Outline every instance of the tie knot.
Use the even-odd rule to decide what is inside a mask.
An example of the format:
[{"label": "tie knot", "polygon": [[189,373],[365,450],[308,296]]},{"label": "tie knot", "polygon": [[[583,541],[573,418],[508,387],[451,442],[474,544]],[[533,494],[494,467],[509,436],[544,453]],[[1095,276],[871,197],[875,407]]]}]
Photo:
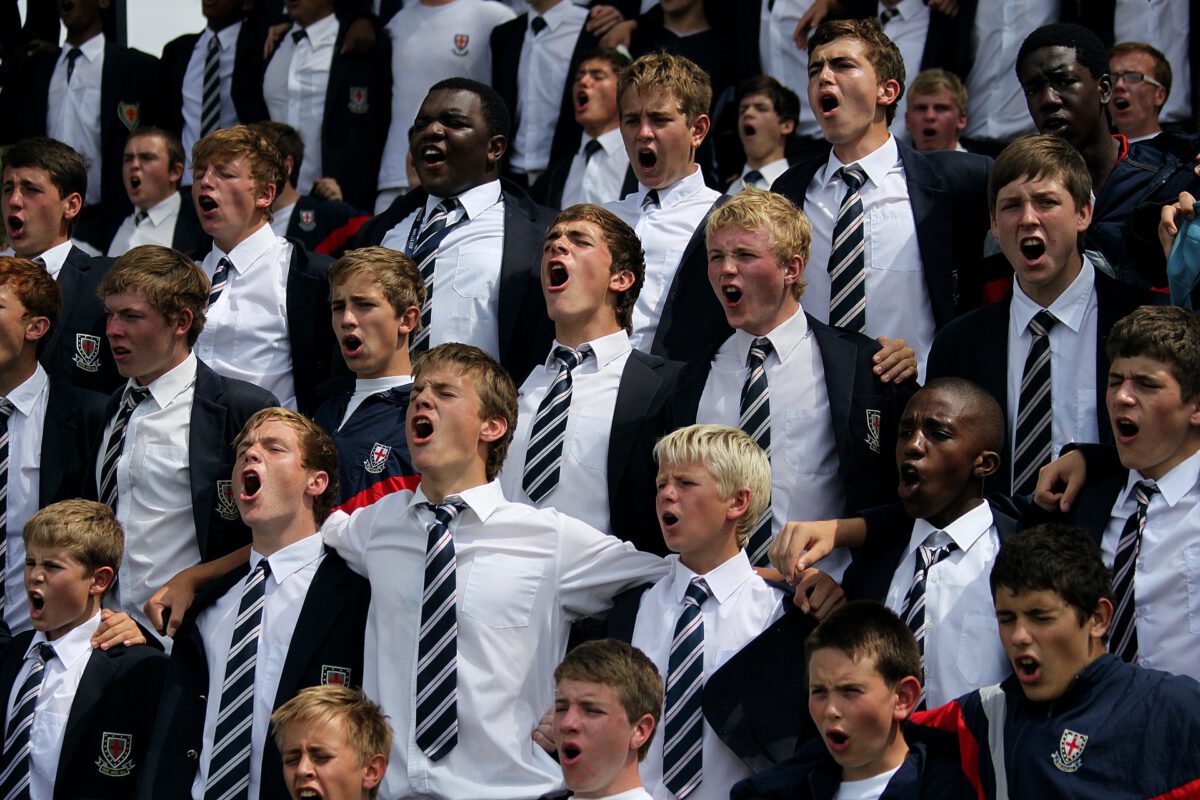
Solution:
[{"label": "tie knot", "polygon": [[767,355],[773,352],[773,346],[770,340],[765,337],[759,337],[754,339],[749,350],[747,360],[748,365],[755,366],[760,365],[764,362]]},{"label": "tie knot", "polygon": [[447,216],[459,207],[459,201],[455,198],[447,198],[438,203],[435,207],[430,219],[431,222],[438,218],[443,218]]},{"label": "tie knot", "polygon": [[294,43],[295,44],[299,44],[300,41],[307,38],[307,34],[305,30],[296,30],[291,33],[291,37]]},{"label": "tie knot", "polygon": [[1148,506],[1151,497],[1155,494],[1159,493],[1160,490],[1153,481],[1145,480],[1135,483],[1135,492],[1137,503],[1142,506]]},{"label": "tie knot", "polygon": [[209,40],[207,47],[208,53],[218,53],[221,49],[221,44],[218,36],[215,33]]},{"label": "tie knot", "polygon": [[47,642],[41,642],[36,645],[35,649],[31,652],[30,657],[44,664],[56,656],[55,651],[53,646]]},{"label": "tie knot", "polygon": [[556,347],[554,353],[554,357],[569,371],[573,370],[592,352],[590,347],[585,345],[577,351],[565,346]]},{"label": "tie knot", "polygon": [[218,262],[217,273],[227,273],[233,266],[231,260],[226,257],[221,257]]},{"label": "tie knot", "polygon": [[15,409],[14,404],[7,397],[0,397],[0,416],[7,418],[11,416]]},{"label": "tie knot", "polygon": [[859,164],[853,164],[848,166],[843,167],[838,171],[838,175],[846,185],[850,192],[857,192],[865,182],[866,176],[865,170]]},{"label": "tie knot", "polygon": [[656,189],[651,189],[646,194],[642,202],[642,206],[643,210],[647,210],[651,208],[659,208],[660,206],[659,196]]},{"label": "tie knot", "polygon": [[761,172],[757,170],[751,170],[745,174],[742,179],[745,186],[752,186],[756,185],[763,180],[763,176]]},{"label": "tie knot", "polygon": [[530,26],[535,36],[539,34],[547,28],[548,24],[544,18],[540,15],[534,17],[530,22]]},{"label": "tie knot", "polygon": [[584,147],[585,160],[589,161],[594,155],[603,149],[602,145],[597,139],[592,139],[585,144]]},{"label": "tie knot", "polygon": [[707,600],[710,595],[710,591],[706,583],[703,578],[697,577],[691,580],[685,593],[684,604],[699,607]]},{"label": "tie knot", "polygon": [[131,409],[134,408],[144,400],[150,393],[148,387],[135,386],[131,386],[126,389],[124,399],[124,404]]},{"label": "tie knot", "polygon": [[879,15],[881,27],[885,26],[893,19],[900,14],[899,8],[885,8]]},{"label": "tie knot", "polygon": [[946,558],[958,549],[957,544],[952,543],[940,546],[926,545],[922,545],[920,549],[922,558],[927,567],[931,567],[937,564]]},{"label": "tie knot", "polygon": [[72,63],[74,62],[83,55],[81,49],[75,47],[68,51],[67,56],[68,61]]},{"label": "tie knot", "polygon": [[1056,325],[1058,321],[1051,312],[1043,309],[1036,314],[1030,321],[1029,328],[1033,335],[1039,337],[1046,336],[1051,329]]},{"label": "tie knot", "polygon": [[140,226],[140,224],[148,218],[148,212],[140,209],[135,212],[134,217],[134,221],[135,227]]},{"label": "tie knot", "polygon": [[420,505],[425,508],[433,511],[436,519],[436,523],[445,526],[449,525],[461,512],[465,504],[460,501],[456,500],[436,504],[427,502]]}]

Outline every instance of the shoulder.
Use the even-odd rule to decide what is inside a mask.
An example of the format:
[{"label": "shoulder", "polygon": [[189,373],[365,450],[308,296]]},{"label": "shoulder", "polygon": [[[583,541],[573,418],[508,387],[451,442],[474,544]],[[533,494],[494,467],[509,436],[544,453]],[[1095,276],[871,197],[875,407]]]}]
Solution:
[{"label": "shoulder", "polygon": [[809,184],[813,177],[828,158],[827,153],[802,160],[790,167],[772,185],[771,190],[785,195],[798,204],[802,204]]},{"label": "shoulder", "polygon": [[327,278],[329,268],[334,260],[329,256],[307,250],[301,241],[292,237],[284,237],[292,248],[289,269],[320,278]]},{"label": "shoulder", "polygon": [[177,58],[182,54],[190,54],[199,39],[200,34],[194,33],[190,33],[178,37],[166,43],[163,48],[162,55],[164,62],[170,58]]},{"label": "shoulder", "polygon": [[98,415],[102,414],[108,400],[108,396],[98,392],[78,388],[58,376],[50,375],[48,382],[48,402],[75,412]]},{"label": "shoulder", "polygon": [[198,361],[196,390],[198,394],[233,409],[244,409],[248,414],[259,409],[280,405],[274,395],[262,388],[243,380],[222,376],[202,361]]},{"label": "shoulder", "polygon": [[155,68],[159,63],[159,59],[147,53],[131,48],[111,45],[105,49],[105,57],[106,63],[111,59],[114,63],[124,67],[134,69],[146,67]]}]

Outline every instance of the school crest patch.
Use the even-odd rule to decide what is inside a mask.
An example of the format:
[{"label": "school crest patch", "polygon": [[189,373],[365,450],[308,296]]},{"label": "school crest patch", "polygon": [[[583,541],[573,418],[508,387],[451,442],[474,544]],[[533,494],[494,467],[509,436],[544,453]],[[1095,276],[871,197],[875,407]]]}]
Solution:
[{"label": "school crest patch", "polygon": [[1052,756],[1052,761],[1059,770],[1068,773],[1074,773],[1082,766],[1082,755],[1089,737],[1083,734],[1065,728],[1061,735],[1057,751]]},{"label": "school crest patch", "polygon": [[453,41],[453,48],[452,52],[456,55],[466,57],[469,53],[469,35],[464,33],[454,34]]},{"label": "school crest patch", "polygon": [[132,131],[137,128],[140,122],[140,103],[133,103],[119,102],[117,109],[119,117],[128,130]]},{"label": "school crest patch", "polygon": [[881,453],[880,434],[881,411],[872,409],[866,409],[867,434],[865,441],[874,453]]},{"label": "school crest patch", "polygon": [[360,114],[365,113],[369,110],[368,97],[368,91],[367,87],[356,87],[352,86],[349,90],[349,102],[348,107],[350,112]]},{"label": "school crest patch", "polygon": [[239,514],[234,498],[233,488],[231,480],[217,480],[217,488],[216,509],[219,515],[224,519],[232,521],[237,519]]},{"label": "school crest patch", "polygon": [[351,671],[349,668],[326,665],[322,665],[321,674],[321,685],[330,685],[346,687],[350,686]]},{"label": "school crest patch", "polygon": [[373,446],[363,464],[366,471],[371,474],[378,474],[383,471],[392,448],[389,446],[376,442]]},{"label": "school crest patch", "polygon": [[300,229],[310,233],[316,226],[315,217],[315,212],[310,209],[304,209],[299,212],[299,221],[298,225]]},{"label": "school crest patch", "polygon": [[76,337],[76,352],[73,358],[75,365],[82,370],[92,373],[97,372],[100,364],[100,337],[77,332]]},{"label": "school crest patch", "polygon": [[102,736],[100,757],[95,763],[101,773],[110,777],[123,777],[129,775],[136,766],[131,760],[132,748],[132,738],[131,734],[104,732]]}]

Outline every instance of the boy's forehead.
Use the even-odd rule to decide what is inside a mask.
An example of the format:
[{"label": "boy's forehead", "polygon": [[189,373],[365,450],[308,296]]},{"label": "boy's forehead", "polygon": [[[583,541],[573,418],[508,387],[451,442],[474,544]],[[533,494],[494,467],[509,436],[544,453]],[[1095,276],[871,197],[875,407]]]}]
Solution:
[{"label": "boy's forehead", "polygon": [[814,661],[819,661],[819,665],[823,670],[836,674],[849,672],[864,673],[878,675],[875,656],[867,651],[852,652],[835,646],[827,646],[814,649],[807,653],[810,676],[814,665]]},{"label": "boy's forehead", "polygon": [[1053,589],[1045,588],[1036,589],[1028,588],[1014,589],[1008,586],[1001,585],[996,587],[993,593],[993,601],[996,612],[1006,611],[1011,613],[1038,610],[1051,610],[1065,608],[1068,604],[1065,598]]},{"label": "boy's forehead", "polygon": [[1149,355],[1134,355],[1132,356],[1118,356],[1112,360],[1109,371],[1111,375],[1122,376],[1148,376],[1153,375],[1172,383],[1178,383],[1174,373],[1174,365]]},{"label": "boy's forehead", "polygon": [[245,154],[226,151],[212,152],[206,156],[196,160],[193,165],[195,170],[198,171],[209,166],[223,168],[232,171],[240,171],[246,175],[250,174],[250,164],[249,157]]},{"label": "boy's forehead", "polygon": [[850,59],[858,62],[860,66],[873,69],[869,58],[868,47],[865,41],[858,38],[849,36],[840,36],[832,40],[814,47],[809,57],[810,62],[815,61],[825,61],[837,58]]},{"label": "boy's forehead", "polygon": [[567,220],[555,223],[547,234],[546,239],[550,240],[570,234],[583,234],[603,243],[603,232],[599,225],[587,220]]},{"label": "boy's forehead", "polygon": [[644,111],[683,117],[681,100],[665,88],[645,87],[640,91],[637,86],[631,85],[618,97],[621,113],[628,113]]},{"label": "boy's forehead", "polygon": [[590,72],[604,72],[607,76],[615,75],[615,70],[608,60],[601,58],[592,58],[581,62],[578,69],[579,73]]},{"label": "boy's forehead", "polygon": [[157,133],[145,133],[130,136],[126,143],[124,153],[131,153],[151,151],[165,151],[166,147],[166,142],[163,136]]},{"label": "boy's forehead", "polygon": [[751,106],[765,103],[771,111],[775,110],[773,99],[768,94],[761,92],[758,92],[744,96],[739,103],[739,108],[745,108]]},{"label": "boy's forehead", "polygon": [[5,184],[12,183],[16,184],[23,183],[29,183],[57,191],[50,174],[46,169],[39,167],[11,167],[5,166],[0,180]]}]

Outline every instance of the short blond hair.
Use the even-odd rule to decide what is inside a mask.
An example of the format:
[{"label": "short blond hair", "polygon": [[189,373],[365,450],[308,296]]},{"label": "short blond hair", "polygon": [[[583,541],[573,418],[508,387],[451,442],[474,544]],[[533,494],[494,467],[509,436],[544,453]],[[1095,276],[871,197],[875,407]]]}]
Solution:
[{"label": "short blond hair", "polygon": [[644,761],[663,710],[663,680],[653,662],[640,650],[622,641],[610,638],[585,642],[570,650],[554,672],[556,685],[568,680],[605,685],[614,690],[630,725],[634,724],[648,713],[654,720],[651,734],[638,750],[638,761]]},{"label": "short blond hair", "polygon": [[186,336],[188,346],[193,347],[205,324],[210,282],[201,268],[188,256],[171,248],[158,245],[141,245],[128,251],[116,259],[100,281],[97,292],[101,300],[117,294],[137,293],[147,303],[158,311],[171,323],[185,310],[191,310],[192,320]]},{"label": "short blond hair", "polygon": [[[270,715],[275,744],[282,753],[286,731],[289,725],[305,722],[324,724],[334,720],[339,720],[343,735],[353,751],[361,767],[377,754],[388,758],[391,749],[393,733],[380,706],[358,691],[341,686],[325,685],[304,688]],[[377,786],[369,792],[369,797],[374,798],[379,794]]]},{"label": "short blond hair", "polygon": [[[398,318],[406,308],[414,306],[421,308],[426,300],[426,287],[420,272],[412,259],[403,253],[389,248],[373,246],[348,251],[330,266],[329,273],[330,287],[340,285],[345,281],[359,274],[366,274],[379,285]],[[420,327],[419,315],[411,332],[415,333]]]},{"label": "short blond hair", "polygon": [[[709,217],[705,231],[706,246],[710,246],[714,234],[728,226],[748,231],[767,230],[772,251],[781,270],[792,257],[798,255],[807,266],[812,239],[812,225],[806,215],[789,199],[783,195],[756,188],[749,187],[715,208]],[[801,277],[792,286],[793,298],[800,300],[806,285]]]},{"label": "short blond hair", "polygon": [[953,73],[940,68],[931,68],[918,73],[908,88],[909,102],[918,95],[930,95],[937,94],[944,90],[949,90],[960,115],[966,113],[968,98],[967,90],[961,79]]},{"label": "short blond hair", "polygon": [[709,114],[712,102],[712,89],[708,74],[695,63],[682,56],[659,52],[642,56],[620,72],[617,87],[618,110],[620,110],[623,97],[629,89],[634,89],[642,96],[656,92],[664,93],[673,98],[689,125],[693,125],[700,116]]},{"label": "short blond hair", "polygon": [[246,422],[232,443],[236,454],[245,439],[257,428],[269,422],[278,422],[293,430],[296,434],[301,455],[301,466],[307,470],[326,473],[328,480],[325,490],[313,499],[313,513],[317,526],[324,522],[337,504],[339,489],[339,465],[337,449],[329,433],[307,417],[295,411],[282,407],[268,407],[255,412]]},{"label": "short blond hair", "polygon": [[758,444],[745,432],[728,426],[711,424],[695,424],[674,431],[661,439],[654,447],[654,457],[660,468],[665,464],[694,464],[702,466],[715,479],[722,499],[729,499],[742,488],[751,491],[748,510],[737,522],[738,546],[744,548],[759,519],[769,506],[771,492],[771,468],[768,456]]},{"label": "short blond hair", "polygon": [[110,507],[103,503],[79,499],[69,499],[52,504],[38,511],[26,521],[22,534],[25,547],[66,550],[91,573],[102,567],[111,567],[115,573],[121,564],[124,547],[124,534]]}]

